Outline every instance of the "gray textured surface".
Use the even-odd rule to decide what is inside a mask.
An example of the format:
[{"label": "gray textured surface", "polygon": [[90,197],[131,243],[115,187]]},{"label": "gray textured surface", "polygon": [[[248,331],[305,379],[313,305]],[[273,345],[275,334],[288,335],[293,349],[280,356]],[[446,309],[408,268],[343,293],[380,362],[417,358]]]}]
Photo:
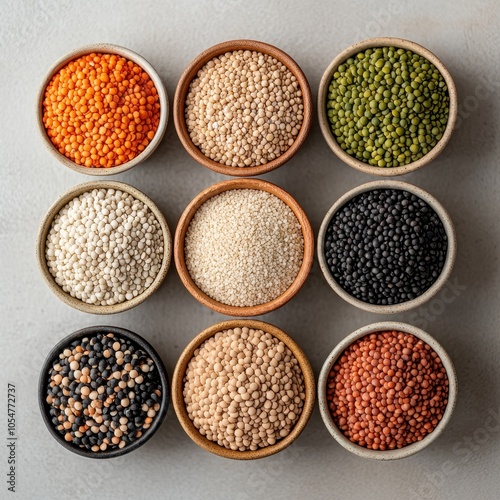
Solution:
[{"label": "gray textured surface", "polygon": [[[0,8],[0,141],[1,161],[0,244],[2,260],[0,300],[2,327],[0,437],[5,438],[6,380],[16,382],[18,391],[18,498],[237,498],[281,498],[418,499],[497,498],[500,481],[497,470],[500,459],[499,338],[499,209],[498,145],[500,72],[498,57],[500,14],[497,0],[475,1],[364,2],[360,0],[323,1],[171,1],[77,2],[49,0],[28,1],[2,1]],[[434,163],[403,179],[427,189],[449,209],[458,231],[458,258],[448,291],[418,311],[391,317],[424,327],[442,343],[456,364],[460,385],[458,406],[447,430],[431,447],[411,458],[392,463],[371,462],[347,453],[330,438],[316,410],[307,428],[294,445],[278,455],[252,463],[229,462],[198,449],[182,431],[172,410],[154,439],[129,456],[99,464],[71,454],[58,445],[45,430],[36,402],[37,373],[47,351],[64,335],[85,326],[103,323],[125,326],[143,335],[157,347],[171,374],[180,351],[197,332],[223,318],[200,305],[184,290],[173,267],[160,291],[138,308],[109,318],[95,317],[70,309],[49,292],[38,273],[33,252],[37,226],[49,205],[66,189],[89,179],[60,166],[45,150],[36,133],[33,108],[38,85],[48,67],[65,52],[87,43],[108,41],[129,47],[148,59],[164,79],[171,99],[183,68],[202,50],[222,40],[249,37],[273,43],[293,56],[308,76],[314,95],[323,70],[338,52],[358,40],[377,35],[403,36],[423,44],[443,60],[456,80],[460,101],[460,126],[443,154]],[[283,308],[262,318],[288,331],[306,351],[317,375],[324,359],[337,342],[355,328],[385,318],[360,311],[342,301],[329,288],[315,263],[309,279],[297,297]],[[327,209],[345,190],[374,179],[343,165],[326,146],[315,120],[310,136],[297,156],[281,169],[264,176],[292,193],[308,214],[316,232]],[[117,177],[148,193],[165,213],[172,231],[185,205],[203,188],[224,178],[197,165],[182,148],[171,122],[162,145],[145,164]],[[0,453],[0,498],[9,498],[5,481],[7,453]]]}]

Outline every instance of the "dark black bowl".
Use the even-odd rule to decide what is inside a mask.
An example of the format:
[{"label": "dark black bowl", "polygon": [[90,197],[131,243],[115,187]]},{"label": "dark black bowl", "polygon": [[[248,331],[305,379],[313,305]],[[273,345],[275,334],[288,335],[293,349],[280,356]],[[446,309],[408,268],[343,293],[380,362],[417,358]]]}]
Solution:
[{"label": "dark black bowl", "polygon": [[[95,459],[104,459],[122,456],[133,451],[141,446],[149,440],[159,428],[166,416],[170,400],[169,382],[165,367],[160,357],[154,348],[142,337],[126,329],[110,326],[94,326],[81,329],[69,335],[56,344],[45,359],[39,378],[38,397],[42,417],[51,435],[65,448],[79,455]],[[49,413],[49,406],[46,402],[48,378],[50,367],[59,354],[67,346],[74,341],[84,337],[94,335],[100,333],[113,333],[133,342],[145,351],[154,362],[159,373],[162,389],[160,407],[151,425],[142,436],[124,447],[106,451],[94,452],[65,441],[63,436],[57,431],[52,422]]]}]

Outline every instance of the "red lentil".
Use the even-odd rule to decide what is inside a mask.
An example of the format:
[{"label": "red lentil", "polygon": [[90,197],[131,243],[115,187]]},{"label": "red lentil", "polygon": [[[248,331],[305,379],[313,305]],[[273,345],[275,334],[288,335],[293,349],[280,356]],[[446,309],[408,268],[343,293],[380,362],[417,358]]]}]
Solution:
[{"label": "red lentil", "polygon": [[327,398],[330,412],[336,425],[350,441],[368,449],[381,450],[400,448],[421,440],[434,430],[443,416],[448,400],[448,378],[441,360],[435,351],[426,343],[410,334],[396,331],[385,331],[367,335],[351,344],[337,361],[329,374],[327,385]]},{"label": "red lentil", "polygon": [[59,152],[77,164],[88,167],[114,167],[130,161],[143,151],[154,136],[159,124],[160,110],[159,97],[153,82],[147,73],[135,63],[115,54],[90,53],[69,63],[55,74],[46,88],[43,104],[43,122],[49,138]]}]

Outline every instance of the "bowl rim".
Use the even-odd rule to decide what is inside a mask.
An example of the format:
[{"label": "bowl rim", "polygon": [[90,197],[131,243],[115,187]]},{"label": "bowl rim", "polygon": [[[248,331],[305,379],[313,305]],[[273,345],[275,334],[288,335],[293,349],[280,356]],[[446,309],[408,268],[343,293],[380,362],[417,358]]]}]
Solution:
[{"label": "bowl rim", "polygon": [[[323,275],[330,286],[342,299],[359,308],[369,312],[381,314],[392,314],[410,310],[419,307],[438,293],[449,279],[455,262],[457,249],[456,232],[450,216],[442,204],[430,194],[421,188],[405,182],[388,179],[381,179],[357,186],[340,197],[327,212],[320,226],[317,243],[317,256]],[[377,305],[364,302],[352,296],[340,286],[331,274],[324,253],[324,242],[329,223],[335,214],[349,201],[360,194],[377,189],[391,189],[408,191],[422,199],[435,211],[442,223],[447,236],[447,252],[444,265],[438,278],[423,294],[411,300],[393,305]]]},{"label": "bowl rim", "polygon": [[[118,313],[132,308],[142,303],[158,289],[164,280],[169,270],[172,258],[172,237],[165,217],[153,201],[141,191],[130,185],[122,182],[103,180],[94,180],[74,186],[63,193],[50,207],[43,218],[39,226],[36,241],[36,258],[40,272],[45,282],[56,296],[66,304],[80,311],[97,315]],[[120,190],[129,194],[146,204],[160,224],[164,242],[164,252],[162,264],[153,282],[144,292],[130,300],[117,304],[105,306],[85,303],[66,292],[56,283],[48,267],[45,256],[46,240],[54,218],[65,205],[78,196],[96,189],[111,189]]]},{"label": "bowl rim", "polygon": [[[197,335],[184,349],[177,362],[172,379],[172,401],[175,412],[182,427],[188,436],[200,447],[210,452],[225,458],[240,460],[252,460],[270,456],[283,450],[296,440],[306,426],[314,409],[316,390],[315,378],[309,361],[299,345],[287,334],[279,328],[271,324],[257,320],[239,319],[232,319],[217,323],[207,328]],[[253,451],[240,451],[227,449],[201,435],[190,419],[185,408],[183,392],[183,385],[186,368],[196,349],[206,340],[221,331],[240,327],[261,330],[281,340],[291,351],[299,363],[304,378],[305,396],[304,405],[301,413],[291,432],[284,438],[269,446]]]},{"label": "bowl rim", "polygon": [[[174,238],[174,258],[177,271],[182,282],[191,295],[202,304],[217,312],[230,316],[255,316],[265,314],[282,306],[295,296],[306,281],[313,263],[314,253],[314,234],[310,223],[304,211],[295,199],[287,192],[273,183],[259,179],[239,178],[219,182],[201,191],[188,205],[182,214],[178,222]],[[195,283],[191,277],[187,268],[184,251],[185,241],[185,236],[192,219],[200,206],[209,199],[223,192],[235,189],[246,189],[263,190],[277,197],[287,205],[293,212],[301,226],[304,243],[303,257],[302,264],[297,275],[291,285],[279,296],[268,302],[252,306],[233,306],[214,300],[202,291]]]},{"label": "bowl rim", "polygon": [[[458,386],[456,371],[451,359],[443,347],[428,333],[417,327],[401,322],[384,321],[370,324],[356,330],[340,341],[327,357],[321,369],[318,381],[318,399],[321,417],[325,426],[336,441],[347,450],[361,457],[382,461],[395,460],[408,457],[420,451],[431,444],[443,432],[451,417],[457,402]],[[372,333],[377,333],[383,331],[399,331],[411,334],[427,343],[439,356],[447,373],[449,383],[448,388],[448,402],[443,417],[433,431],[421,440],[399,449],[389,450],[374,450],[368,449],[351,442],[336,426],[330,413],[326,396],[326,387],[329,373],[339,356],[356,340]]]},{"label": "bowl rim", "polygon": [[[158,353],[152,345],[140,335],[122,327],[98,325],[80,329],[66,336],[55,344],[46,357],[41,368],[38,381],[38,402],[42,418],[47,428],[56,441],[67,449],[76,454],[93,459],[105,459],[119,457],[131,452],[143,445],[156,433],[166,417],[171,397],[170,392],[168,376],[165,366]],[[62,349],[75,340],[94,335],[99,333],[112,333],[130,340],[134,342],[150,356],[158,370],[162,387],[160,407],[150,428],[140,437],[129,445],[124,447],[108,451],[93,452],[76,446],[64,440],[62,436],[54,427],[48,414],[49,406],[46,402],[48,374],[49,367]]]},{"label": "bowl rim", "polygon": [[[67,167],[81,174],[96,176],[115,175],[130,169],[147,159],[156,149],[162,140],[167,127],[169,115],[169,101],[166,88],[157,72],[149,62],[139,54],[122,46],[109,43],[96,43],[73,49],[55,62],[46,73],[39,87],[35,105],[36,123],[39,134],[45,147],[58,161]],[[118,166],[106,168],[94,167],[87,167],[79,165],[59,152],[47,135],[43,121],[43,102],[47,85],[49,84],[54,74],[75,59],[94,52],[98,53],[115,54],[137,63],[149,76],[155,85],[159,97],[160,107],[160,120],[154,136],[145,149],[133,159]]]},{"label": "bowl rim", "polygon": [[[324,72],[319,85],[317,104],[319,126],[324,138],[330,148],[344,163],[358,170],[372,175],[388,177],[406,174],[414,171],[428,164],[440,154],[448,143],[455,128],[458,112],[458,102],[456,85],[449,71],[442,61],[428,49],[417,43],[403,38],[395,37],[375,37],[358,42],[348,47],[335,57]],[[330,129],[326,109],[326,99],[331,78],[338,67],[350,57],[369,48],[385,47],[392,46],[409,50],[429,60],[439,71],[447,84],[449,97],[449,110],[448,121],[442,137],[432,149],[420,159],[403,166],[386,168],[372,166],[351,156],[342,149]]]},{"label": "bowl rim", "polygon": [[[239,177],[246,177],[264,174],[279,167],[291,159],[301,147],[311,129],[313,108],[312,96],[310,86],[305,75],[297,63],[286,53],[280,49],[270,44],[250,39],[239,39],[225,41],[206,49],[194,58],[184,71],[177,85],[173,103],[173,114],[175,129],[182,144],[191,157],[200,164],[220,174]],[[186,96],[190,85],[199,70],[209,61],[218,55],[238,50],[252,50],[270,55],[286,66],[297,79],[301,89],[304,110],[302,126],[292,145],[282,154],[277,158],[265,164],[251,167],[235,167],[224,165],[207,157],[193,144],[186,126],[184,114]]]}]

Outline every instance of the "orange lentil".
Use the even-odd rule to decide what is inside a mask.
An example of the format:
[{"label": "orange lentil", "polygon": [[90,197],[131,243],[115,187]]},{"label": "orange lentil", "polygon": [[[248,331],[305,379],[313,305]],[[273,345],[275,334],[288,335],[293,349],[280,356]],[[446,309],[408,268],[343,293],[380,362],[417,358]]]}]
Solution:
[{"label": "orange lentil", "polygon": [[[154,136],[159,125],[160,113],[159,97],[151,79],[138,65],[118,55],[93,53],[81,57],[69,63],[53,76],[46,88],[43,104],[43,122],[49,138],[59,152],[77,164],[89,167],[113,167],[133,159],[145,149]],[[137,131],[141,133],[131,134],[126,131]]]},{"label": "orange lentil", "polygon": [[434,430],[443,416],[448,400],[448,380],[446,371],[440,359],[428,344],[408,333],[392,331],[370,334],[352,343],[339,358],[331,370],[327,381],[327,399],[330,412],[337,426],[346,437],[356,444],[370,449],[385,450],[403,447],[421,440]]}]

